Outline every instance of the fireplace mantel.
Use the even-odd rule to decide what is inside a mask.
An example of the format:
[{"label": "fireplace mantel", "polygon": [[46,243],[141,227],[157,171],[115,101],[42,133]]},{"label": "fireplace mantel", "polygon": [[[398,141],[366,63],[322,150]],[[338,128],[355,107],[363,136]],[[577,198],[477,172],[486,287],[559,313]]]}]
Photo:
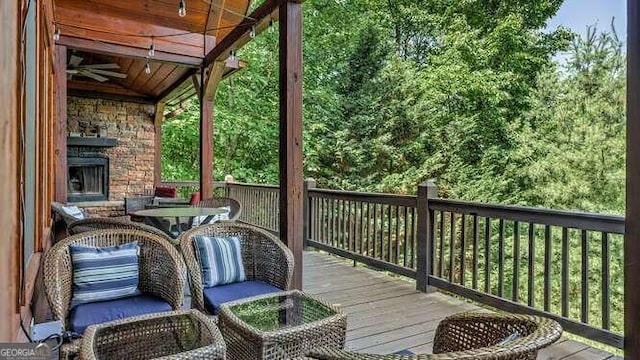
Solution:
[{"label": "fireplace mantel", "polygon": [[118,145],[118,142],[116,138],[96,137],[67,137],[67,146],[97,147],[114,147]]}]

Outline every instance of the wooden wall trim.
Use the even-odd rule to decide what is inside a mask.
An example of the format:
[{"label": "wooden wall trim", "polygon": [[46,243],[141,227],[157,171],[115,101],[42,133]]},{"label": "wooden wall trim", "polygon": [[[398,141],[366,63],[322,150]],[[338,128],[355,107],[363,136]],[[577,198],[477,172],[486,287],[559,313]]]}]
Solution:
[{"label": "wooden wall trim", "polygon": [[[18,42],[19,36],[18,32],[20,16],[18,6],[20,2],[16,1],[0,1],[0,13],[5,14],[0,25],[0,75],[0,87],[8,91],[0,99],[0,202],[7,211],[0,212],[0,227],[5,234],[0,242],[0,319],[17,319],[17,295],[18,287],[16,283],[18,267],[18,208],[17,198],[18,170],[16,163],[18,152],[17,144],[18,104]],[[0,342],[8,342],[14,340],[16,333],[16,326],[0,326]]]},{"label": "wooden wall trim", "polygon": [[59,202],[65,203],[67,198],[67,77],[66,73],[67,53],[67,46],[57,45],[55,50],[54,75],[55,76],[54,93],[55,118],[54,123],[54,140],[55,172],[54,186],[55,190],[54,199]]}]

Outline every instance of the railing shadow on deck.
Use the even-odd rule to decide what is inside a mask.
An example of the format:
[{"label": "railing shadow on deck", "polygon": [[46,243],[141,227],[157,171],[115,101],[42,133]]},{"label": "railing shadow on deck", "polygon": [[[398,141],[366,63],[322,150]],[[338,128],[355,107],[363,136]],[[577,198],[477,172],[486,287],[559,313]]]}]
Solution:
[{"label": "railing shadow on deck", "polygon": [[[305,210],[305,246],[309,246],[380,269],[415,279],[417,290],[428,292],[440,289],[504,311],[542,315],[556,320],[569,332],[621,349],[623,345],[623,255],[624,216],[618,216],[470,202],[438,198],[436,185],[430,182],[419,185],[417,196],[316,189],[314,180],[306,180],[304,189]],[[278,233],[279,187],[272,185],[229,183],[216,183],[216,194],[233,197],[241,203],[243,210],[240,220]]]}]

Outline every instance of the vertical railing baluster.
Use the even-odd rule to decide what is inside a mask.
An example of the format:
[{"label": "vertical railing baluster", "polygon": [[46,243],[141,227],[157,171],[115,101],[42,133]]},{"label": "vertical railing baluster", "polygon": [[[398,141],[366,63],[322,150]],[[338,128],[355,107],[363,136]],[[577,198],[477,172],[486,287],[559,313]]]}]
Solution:
[{"label": "vertical railing baluster", "polygon": [[513,272],[512,295],[512,299],[515,303],[519,301],[519,291],[520,281],[519,277],[520,267],[520,224],[518,221],[514,221],[514,230],[513,237],[514,241],[513,256]]},{"label": "vertical railing baluster", "polygon": [[337,247],[337,245],[335,241],[335,232],[334,228],[335,220],[334,214],[335,216],[335,200],[333,199],[329,199],[330,222],[330,228],[329,226],[330,235],[329,233],[330,238],[330,242],[332,246]]},{"label": "vertical railing baluster", "polygon": [[473,258],[472,265],[473,263],[472,285],[473,289],[478,289],[478,261],[479,255],[478,257],[479,245],[479,233],[478,218],[477,214],[473,214]]},{"label": "vertical railing baluster", "polygon": [[379,252],[380,250],[379,258],[384,261],[385,257],[384,239],[385,235],[385,206],[384,204],[380,204],[380,208],[379,217],[380,217],[379,236],[378,240],[379,242]]},{"label": "vertical railing baluster", "polygon": [[528,230],[528,294],[528,298],[527,302],[528,306],[533,307],[535,304],[535,240],[535,223],[529,223]]},{"label": "vertical railing baluster", "polygon": [[461,241],[460,264],[460,279],[459,283],[463,286],[465,285],[465,274],[466,252],[466,215],[462,212],[461,217]]},{"label": "vertical railing baluster", "polygon": [[403,251],[404,251],[403,266],[407,266],[408,249],[410,242],[409,244],[408,223],[408,207],[404,206],[404,234],[403,238],[404,242],[404,246]]},{"label": "vertical railing baluster", "polygon": [[499,251],[498,258],[498,296],[503,298],[504,292],[504,274],[505,252],[504,248],[505,238],[505,223],[504,219],[499,219],[499,226],[498,253]]},{"label": "vertical railing baluster", "polygon": [[369,241],[370,235],[370,228],[371,218],[370,207],[371,203],[367,202],[366,207],[367,218],[366,225],[366,252],[367,256],[371,256],[370,243],[370,239]]},{"label": "vertical railing baluster", "polygon": [[[412,206],[411,211],[411,231],[410,229],[411,237],[411,257],[410,255],[411,263],[411,268],[416,269],[417,267],[416,263],[417,259],[417,220],[416,222],[417,214],[417,208]],[[433,239],[435,240],[435,236]]]},{"label": "vertical railing baluster", "polygon": [[391,205],[387,205],[387,260],[388,262],[392,262],[392,230],[391,232],[392,226],[392,216]]},{"label": "vertical railing baluster", "polygon": [[455,242],[455,213],[451,211],[450,216],[450,231],[449,254],[449,281],[454,283],[454,274]]},{"label": "vertical railing baluster", "polygon": [[357,253],[357,242],[356,244],[357,238],[356,234],[357,228],[357,205],[355,201],[351,201],[350,203],[349,212],[349,220],[351,232],[350,231],[350,236],[352,247],[352,251]]},{"label": "vertical railing baluster", "polygon": [[582,230],[581,233],[581,302],[581,320],[584,324],[589,322],[589,249],[588,234],[586,230]]},{"label": "vertical railing baluster", "polygon": [[318,198],[318,199],[320,203],[320,218],[321,226],[319,230],[319,239],[321,239],[321,242],[327,244],[326,233],[326,227],[327,223],[326,214],[326,208],[325,199],[323,198]]},{"label": "vertical railing baluster", "polygon": [[377,259],[377,245],[376,247],[377,239],[377,208],[378,204],[373,203],[373,234],[372,238],[373,244],[373,257]]},{"label": "vertical railing baluster", "polygon": [[544,239],[545,237],[544,256],[544,310],[549,312],[550,308],[551,284],[551,261],[552,245],[551,241],[552,231],[550,226],[546,224],[545,228]]},{"label": "vertical railing baluster", "polygon": [[439,277],[444,279],[444,228],[445,216],[443,211],[440,211],[439,235]]},{"label": "vertical railing baluster", "polygon": [[491,242],[491,218],[485,216],[485,233],[484,262],[484,291],[487,293],[491,293],[490,280],[490,262],[491,264],[490,258],[491,250],[490,252]]},{"label": "vertical railing baluster", "polygon": [[399,206],[395,205],[395,239],[394,243],[395,245],[395,257],[394,264],[396,264],[400,265],[400,220],[399,222],[400,216],[400,211]]},{"label": "vertical railing baluster", "polygon": [[569,229],[566,227],[562,227],[562,252],[561,256],[562,260],[561,281],[561,312],[563,317],[568,317],[569,311]]},{"label": "vertical railing baluster", "polygon": [[609,234],[605,232],[602,232],[602,305],[602,329],[609,330],[611,326],[610,319],[610,262],[609,239]]},{"label": "vertical railing baluster", "polygon": [[337,216],[338,218],[338,231],[341,249],[346,249],[345,245],[346,241],[346,235],[344,230],[345,226],[345,200],[338,200]]},{"label": "vertical railing baluster", "polygon": [[360,207],[359,212],[360,210],[360,214],[359,221],[360,219],[359,233],[359,237],[358,235],[359,241],[359,249],[358,253],[362,255],[364,249],[363,245],[364,237],[364,222],[363,224],[364,216],[364,202],[360,201],[359,203]]}]

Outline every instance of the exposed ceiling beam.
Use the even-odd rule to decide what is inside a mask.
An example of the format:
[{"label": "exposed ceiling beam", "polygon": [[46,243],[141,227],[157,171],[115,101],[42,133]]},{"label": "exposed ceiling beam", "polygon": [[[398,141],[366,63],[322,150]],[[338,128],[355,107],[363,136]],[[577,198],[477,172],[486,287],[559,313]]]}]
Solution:
[{"label": "exposed ceiling beam", "polygon": [[[111,44],[87,39],[61,35],[59,40],[55,44],[67,46],[69,48],[87,52],[117,56],[139,58],[144,58],[148,57],[148,49],[137,48],[131,46]],[[176,54],[156,50],[153,59],[155,61],[182,65],[192,67],[199,67],[202,63],[202,58]]]},{"label": "exposed ceiling beam", "polygon": [[279,6],[289,0],[266,0],[227,35],[206,55],[203,66],[207,67],[214,62],[226,60],[229,55],[230,51],[235,50],[240,48],[250,40],[249,34],[251,27],[255,24],[257,34],[268,28],[270,20],[277,18],[278,10]]},{"label": "exposed ceiling beam", "polygon": [[191,79],[191,76],[197,73],[200,69],[194,68],[188,71],[178,80],[173,84],[166,89],[160,94],[157,97],[157,102],[170,100],[170,96],[173,92],[181,87],[186,81]]}]

